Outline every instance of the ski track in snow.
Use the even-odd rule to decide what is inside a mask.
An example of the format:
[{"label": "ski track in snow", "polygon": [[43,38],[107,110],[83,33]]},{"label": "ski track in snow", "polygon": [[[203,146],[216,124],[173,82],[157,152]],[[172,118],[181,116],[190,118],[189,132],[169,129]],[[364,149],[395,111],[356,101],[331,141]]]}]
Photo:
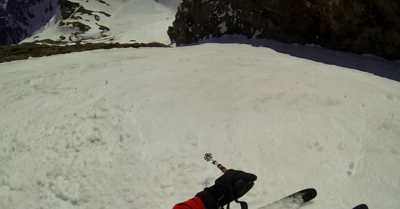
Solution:
[{"label": "ski track in snow", "polygon": [[209,163],[203,160],[204,153],[211,152],[225,167],[249,171],[259,176],[254,188],[244,198],[252,208],[258,208],[301,189],[313,187],[319,192],[317,198],[306,206],[310,209],[323,208],[346,208],[365,202],[372,208],[398,208],[400,156],[400,83],[369,74],[291,57],[269,49],[238,45],[203,44],[199,46],[165,49],[135,49],[101,50],[39,58],[0,64],[0,208],[171,208],[175,204],[191,198],[206,186],[210,186],[221,173]]}]

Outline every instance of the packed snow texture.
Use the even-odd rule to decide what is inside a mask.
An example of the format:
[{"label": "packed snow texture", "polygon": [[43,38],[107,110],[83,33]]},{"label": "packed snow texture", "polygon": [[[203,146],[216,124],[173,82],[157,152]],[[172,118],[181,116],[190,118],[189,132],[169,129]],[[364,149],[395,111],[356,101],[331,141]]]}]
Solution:
[{"label": "packed snow texture", "polygon": [[258,208],[299,190],[312,187],[317,189],[318,197],[307,205],[307,209],[326,209],[348,208],[364,202],[372,208],[399,208],[400,138],[400,83],[358,71],[297,58],[267,48],[236,44],[205,44],[197,46],[174,48],[150,48],[101,50],[39,58],[0,64],[0,208],[142,208],[172,208],[174,204],[187,200],[207,186],[211,186],[221,172],[202,158],[206,152],[211,152],[214,158],[228,168],[243,170],[259,175],[254,187],[244,198],[251,208]]},{"label": "packed snow texture", "polygon": [[[202,158],[207,151],[226,167],[254,173],[259,176],[254,187],[244,198],[251,208],[258,208],[299,190],[312,187],[317,189],[318,197],[307,204],[307,208],[347,209],[360,203],[366,203],[372,208],[399,208],[400,138],[400,83],[354,70],[297,58],[299,51],[326,63],[326,57],[336,57],[334,62],[353,68],[380,71],[389,69],[389,77],[398,71],[399,62],[380,62],[380,58],[373,57],[366,63],[360,62],[348,53],[325,54],[313,47],[287,45],[283,46],[270,42],[263,47],[235,44],[208,44],[180,48],[158,49],[154,48],[102,50],[39,58],[0,64],[0,208],[132,208],[136,209],[172,208],[174,204],[187,200],[210,184],[222,173]],[[118,42],[130,42],[133,38],[138,42],[156,41],[169,43],[166,33],[167,26],[171,25],[179,0],[144,1],[136,0],[107,2],[112,6],[91,0],[79,2],[88,9],[110,13],[110,18],[101,17],[101,25],[107,26]],[[38,39],[55,38],[70,31],[57,27],[60,16],[58,12],[47,26],[37,32]]]}]

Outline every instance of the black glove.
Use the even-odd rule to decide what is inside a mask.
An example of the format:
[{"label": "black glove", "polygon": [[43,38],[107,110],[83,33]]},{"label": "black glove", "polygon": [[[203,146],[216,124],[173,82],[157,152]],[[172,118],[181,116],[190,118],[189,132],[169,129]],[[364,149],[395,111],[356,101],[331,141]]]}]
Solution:
[{"label": "black glove", "polygon": [[214,185],[210,187],[206,188],[195,196],[201,197],[200,198],[207,209],[216,209],[222,206],[222,207],[234,200],[236,200],[241,197],[245,194],[251,189],[254,184],[253,182],[257,179],[256,175],[237,170],[230,169],[223,175],[216,180]]}]

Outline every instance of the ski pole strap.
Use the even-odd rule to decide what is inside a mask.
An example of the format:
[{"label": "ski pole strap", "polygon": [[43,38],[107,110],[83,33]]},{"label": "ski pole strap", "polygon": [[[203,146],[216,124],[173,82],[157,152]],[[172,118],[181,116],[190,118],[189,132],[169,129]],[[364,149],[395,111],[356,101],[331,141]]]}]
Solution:
[{"label": "ski pole strap", "polygon": [[242,201],[235,200],[235,202],[240,204],[241,205],[241,209],[248,209],[248,204],[246,202]]},{"label": "ski pole strap", "polygon": [[[248,204],[246,202],[242,201],[235,200],[235,202],[240,204],[241,205],[241,209],[248,209]],[[228,203],[227,208],[228,209],[230,209],[230,203]]]}]

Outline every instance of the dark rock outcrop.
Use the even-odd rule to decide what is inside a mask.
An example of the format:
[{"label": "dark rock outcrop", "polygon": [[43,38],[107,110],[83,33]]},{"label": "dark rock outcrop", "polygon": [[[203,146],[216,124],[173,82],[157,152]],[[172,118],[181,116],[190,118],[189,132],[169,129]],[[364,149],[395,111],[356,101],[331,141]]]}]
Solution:
[{"label": "dark rock outcrop", "polygon": [[271,39],[289,43],[310,44],[316,44],[327,48],[361,54],[374,54],[389,59],[400,59],[400,0],[354,0],[350,1],[338,0],[223,0],[216,1],[210,0],[183,0],[178,9],[173,26],[168,29],[168,34],[171,40],[179,46],[197,43],[204,39],[215,37],[220,37],[225,34],[239,34],[247,36],[248,38]]},{"label": "dark rock outcrop", "polygon": [[5,9],[0,17],[0,45],[8,45],[12,44],[17,43],[30,36],[36,31],[46,24],[53,16],[57,8],[57,0],[11,0],[8,1]]},{"label": "dark rock outcrop", "polygon": [[70,17],[80,5],[79,3],[71,2],[67,0],[58,0],[58,4],[61,12],[62,19],[64,20]]}]

